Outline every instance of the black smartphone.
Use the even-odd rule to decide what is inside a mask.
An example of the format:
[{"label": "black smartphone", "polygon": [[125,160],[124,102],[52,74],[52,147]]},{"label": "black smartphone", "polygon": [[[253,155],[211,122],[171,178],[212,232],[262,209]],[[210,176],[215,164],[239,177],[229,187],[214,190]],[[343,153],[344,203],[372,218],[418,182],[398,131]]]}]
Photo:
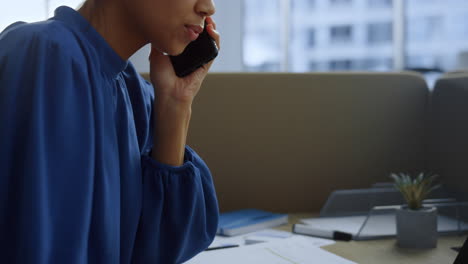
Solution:
[{"label": "black smartphone", "polygon": [[208,34],[206,24],[203,31],[198,38],[190,43],[183,52],[182,54],[175,56],[170,56],[170,59],[173,65],[175,72],[178,77],[185,77],[199,68],[212,60],[217,57],[218,53],[218,48],[214,39]]}]

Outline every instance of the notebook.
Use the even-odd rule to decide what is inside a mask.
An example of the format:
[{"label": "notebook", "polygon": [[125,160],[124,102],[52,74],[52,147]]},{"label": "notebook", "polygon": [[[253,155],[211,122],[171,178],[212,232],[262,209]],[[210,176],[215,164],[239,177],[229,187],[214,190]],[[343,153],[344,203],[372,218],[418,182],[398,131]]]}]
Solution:
[{"label": "notebook", "polygon": [[246,209],[224,213],[220,215],[217,233],[218,235],[229,236],[233,236],[247,233],[252,232],[259,230],[273,227],[289,223],[288,222],[288,214],[280,214],[254,209]]}]

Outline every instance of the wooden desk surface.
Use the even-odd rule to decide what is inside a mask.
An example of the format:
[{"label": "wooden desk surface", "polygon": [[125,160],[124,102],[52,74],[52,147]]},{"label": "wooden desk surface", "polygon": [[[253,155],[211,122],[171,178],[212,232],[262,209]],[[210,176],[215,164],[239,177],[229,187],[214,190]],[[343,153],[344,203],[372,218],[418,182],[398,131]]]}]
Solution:
[{"label": "wooden desk surface", "polygon": [[[466,235],[461,236],[439,236],[437,248],[424,250],[402,249],[396,246],[395,239],[386,239],[366,241],[357,241],[343,242],[339,241],[335,244],[323,247],[323,249],[360,264],[420,264],[452,264],[458,253],[451,249],[451,247],[460,247],[466,239]],[[308,214],[290,214],[289,220],[289,224],[279,227],[280,230],[291,231],[292,224],[296,223],[302,218],[310,218],[318,215]]]}]

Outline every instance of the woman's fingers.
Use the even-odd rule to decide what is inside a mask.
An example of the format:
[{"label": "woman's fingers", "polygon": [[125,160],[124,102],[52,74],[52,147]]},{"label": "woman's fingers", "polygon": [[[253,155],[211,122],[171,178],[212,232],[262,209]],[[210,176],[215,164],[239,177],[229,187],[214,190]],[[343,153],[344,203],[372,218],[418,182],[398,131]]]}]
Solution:
[{"label": "woman's fingers", "polygon": [[[220,48],[220,35],[218,31],[216,29],[216,24],[212,17],[207,17],[206,20],[206,25],[208,34],[213,38],[217,46],[219,52]],[[214,60],[213,60],[208,63],[208,64],[204,66],[206,72],[208,71],[212,64],[213,64]]]},{"label": "woman's fingers", "polygon": [[213,19],[212,17],[207,17],[206,20],[207,25],[206,26],[209,34],[215,41],[217,45],[218,49],[220,49],[220,37],[219,33],[216,29],[216,24]]},{"label": "woman's fingers", "polygon": [[206,20],[207,24],[213,24],[215,31],[216,29],[216,24],[213,18],[211,17],[207,17]]}]

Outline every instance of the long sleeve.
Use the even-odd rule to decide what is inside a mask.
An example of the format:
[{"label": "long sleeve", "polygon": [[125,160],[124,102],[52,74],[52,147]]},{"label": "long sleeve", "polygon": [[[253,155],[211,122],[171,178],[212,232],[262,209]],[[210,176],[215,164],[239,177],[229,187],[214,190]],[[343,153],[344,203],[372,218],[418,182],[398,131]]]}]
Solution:
[{"label": "long sleeve", "polygon": [[[82,67],[73,59],[69,51],[72,47],[65,48],[39,28],[34,28],[34,32],[27,32],[30,27],[0,34],[0,196],[0,254],[2,263],[85,263],[88,259],[88,239],[92,238],[93,206],[93,189],[97,183],[94,178],[102,167],[96,166],[94,156],[96,152],[95,147],[93,106],[86,77]],[[110,252],[118,243],[108,244],[101,250]]]},{"label": "long sleeve", "polygon": [[134,256],[134,263],[182,263],[191,258],[206,248],[211,242],[216,232],[218,216],[218,209],[214,189],[209,171],[204,163],[192,149],[186,146],[186,163],[180,167],[172,167],[158,163],[146,155],[143,160],[144,186],[142,213]]},{"label": "long sleeve", "polygon": [[218,220],[218,204],[211,174],[206,164],[190,147],[186,146],[184,162],[183,166],[175,167],[160,163],[151,158],[149,152],[152,146],[152,103],[154,99],[153,88],[149,83],[143,80],[136,72],[133,67],[128,67],[124,74],[133,111],[142,157],[143,190],[142,211],[133,256],[133,263],[182,263],[204,250],[212,241],[216,233]]}]

